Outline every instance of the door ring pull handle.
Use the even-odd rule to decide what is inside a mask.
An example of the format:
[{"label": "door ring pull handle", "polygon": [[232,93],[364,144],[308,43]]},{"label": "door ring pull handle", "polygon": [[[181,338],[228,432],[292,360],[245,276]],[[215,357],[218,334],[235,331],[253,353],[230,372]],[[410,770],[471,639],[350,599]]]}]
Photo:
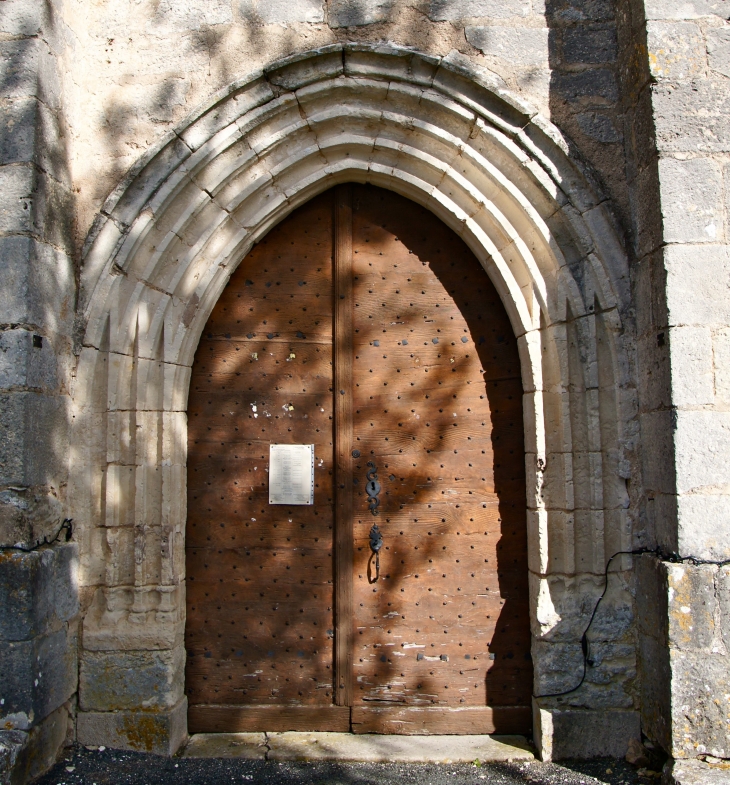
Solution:
[{"label": "door ring pull handle", "polygon": [[382,535],[377,524],[373,524],[369,534],[370,542],[370,548],[375,559],[375,576],[371,583],[377,582],[379,578],[379,567],[380,569],[379,554],[383,544],[383,540]]}]

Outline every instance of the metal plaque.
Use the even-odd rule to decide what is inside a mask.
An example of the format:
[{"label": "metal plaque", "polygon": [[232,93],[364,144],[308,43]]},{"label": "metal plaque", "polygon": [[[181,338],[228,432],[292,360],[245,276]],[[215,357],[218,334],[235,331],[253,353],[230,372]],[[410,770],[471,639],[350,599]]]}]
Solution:
[{"label": "metal plaque", "polygon": [[314,445],[270,444],[269,482],[269,504],[292,505],[313,505],[314,475]]}]

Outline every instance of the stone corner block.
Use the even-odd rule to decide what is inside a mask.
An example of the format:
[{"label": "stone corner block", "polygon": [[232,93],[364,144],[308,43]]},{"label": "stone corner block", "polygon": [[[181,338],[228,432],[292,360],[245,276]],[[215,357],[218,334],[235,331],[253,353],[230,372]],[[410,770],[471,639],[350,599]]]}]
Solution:
[{"label": "stone corner block", "polygon": [[730,771],[726,768],[714,767],[699,759],[668,761],[664,769],[662,780],[662,785],[725,785],[730,779]]},{"label": "stone corner block", "polygon": [[24,756],[24,752],[28,745],[29,735],[27,732],[15,730],[4,731],[0,731],[0,783],[12,783],[17,780]]},{"label": "stone corner block", "polygon": [[184,671],[184,648],[180,646],[173,650],[141,651],[85,651],[81,660],[79,678],[79,696],[81,709],[85,711],[166,710],[177,704],[183,695]]},{"label": "stone corner block", "polygon": [[0,559],[0,640],[26,640],[49,632],[64,622],[71,620],[78,612],[78,596],[76,586],[78,563],[78,547],[76,543],[66,543],[53,547],[47,547],[28,553],[18,551],[4,553]]},{"label": "stone corner block", "polygon": [[162,711],[158,710],[148,710],[109,712],[79,712],[77,720],[77,738],[79,743],[90,746],[106,746],[111,748],[139,751],[168,756],[175,754],[187,737],[187,698],[183,697],[173,708]]},{"label": "stone corner block", "polygon": [[631,740],[641,738],[640,712],[632,710],[607,710],[597,711],[573,709],[564,710],[541,706],[538,701],[533,701],[533,714],[536,745],[542,760],[588,759],[599,757],[623,758]]}]

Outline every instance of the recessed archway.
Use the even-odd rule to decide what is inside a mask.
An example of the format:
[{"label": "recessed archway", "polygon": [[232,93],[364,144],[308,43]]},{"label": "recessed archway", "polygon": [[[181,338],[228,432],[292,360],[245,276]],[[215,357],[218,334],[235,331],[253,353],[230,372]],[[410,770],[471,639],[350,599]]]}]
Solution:
[{"label": "recessed archway", "polygon": [[[424,205],[461,236],[485,268],[504,303],[520,348],[524,394],[535,694],[569,690],[582,663],[580,635],[590,601],[601,588],[605,558],[630,542],[629,504],[625,483],[635,424],[632,372],[624,349],[629,297],[627,263],[602,197],[585,179],[556,128],[505,92],[490,90],[476,72],[407,50],[353,45],[300,54],[230,86],[150,152],[106,202],[87,241],[82,276],[82,345],[76,381],[70,498],[82,552],[81,582],[91,603],[84,622],[79,721],[80,738],[106,726],[109,743],[146,746],[135,729],[136,716],[159,718],[163,748],[183,731],[182,663],[186,401],[191,363],[203,326],[236,265],[273,225],[314,195],[342,181],[381,185]],[[128,663],[155,689],[89,688],[100,671]],[[627,710],[632,705],[623,686],[605,698],[588,686],[574,695],[577,707]],[[610,633],[618,639],[628,634],[631,601],[625,590],[614,601],[627,609],[625,626]]]}]

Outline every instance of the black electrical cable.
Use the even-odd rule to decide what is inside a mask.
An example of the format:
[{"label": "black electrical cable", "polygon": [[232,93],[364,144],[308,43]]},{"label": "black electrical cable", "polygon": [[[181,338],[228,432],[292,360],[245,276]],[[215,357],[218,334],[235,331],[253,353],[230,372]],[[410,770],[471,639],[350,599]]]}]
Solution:
[{"label": "black electrical cable", "polygon": [[581,647],[583,658],[583,671],[579,682],[575,687],[561,692],[537,695],[532,694],[535,699],[561,697],[577,691],[583,684],[587,675],[587,667],[593,664],[588,655],[589,648],[587,635],[593,623],[599,607],[607,592],[608,586],[608,576],[610,565],[615,558],[621,555],[632,555],[653,554],[667,561],[676,562],[691,562],[698,565],[709,565],[724,566],[730,564],[730,560],[722,561],[705,560],[690,556],[683,558],[676,554],[667,557],[658,549],[641,548],[635,550],[615,552],[607,561],[604,573],[604,588],[596,604],[586,627],[581,637]]},{"label": "black electrical cable", "polygon": [[71,539],[72,533],[72,523],[73,519],[67,518],[62,522],[55,535],[51,538],[45,537],[34,545],[29,547],[17,545],[13,546],[0,546],[0,551],[8,551],[13,550],[28,553],[32,552],[46,545],[52,544],[58,540],[65,528],[66,531],[65,540],[67,542]]}]

